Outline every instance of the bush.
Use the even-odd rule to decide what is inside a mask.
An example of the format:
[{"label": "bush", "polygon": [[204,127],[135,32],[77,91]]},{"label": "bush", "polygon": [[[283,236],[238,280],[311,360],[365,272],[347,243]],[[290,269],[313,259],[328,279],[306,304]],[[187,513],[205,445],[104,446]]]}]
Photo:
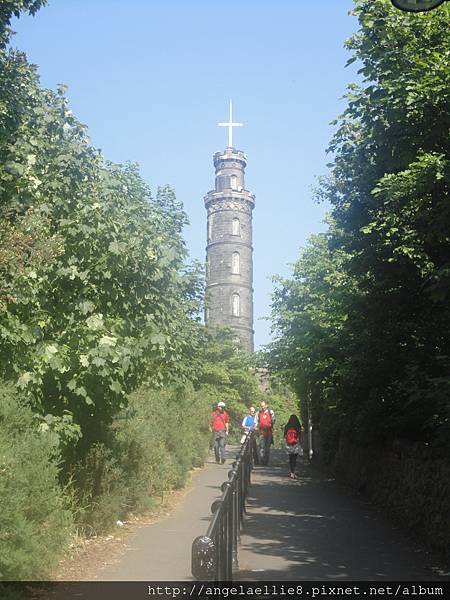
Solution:
[{"label": "bush", "polygon": [[76,464],[73,470],[70,486],[75,508],[74,515],[79,533],[88,536],[102,532],[108,531],[123,514],[126,497],[124,479],[125,475],[114,455],[113,449],[109,448],[104,443],[96,443],[88,451],[83,460]]},{"label": "bush", "polygon": [[202,392],[196,392],[190,387],[155,391],[144,385],[129,397],[129,407],[113,422],[108,442],[96,444],[89,450],[84,459],[75,466],[72,484],[77,507],[76,522],[82,533],[89,534],[108,531],[118,519],[122,519],[131,511],[138,512],[154,508],[161,500],[164,492],[185,485],[190,468],[203,464],[208,449],[209,401]]},{"label": "bush", "polygon": [[68,539],[72,522],[71,514],[64,502],[63,494],[58,482],[58,474],[59,470],[51,437],[44,432],[38,431],[31,411],[19,401],[13,388],[0,383],[0,503],[1,511],[0,544],[0,580],[19,580],[44,578],[60,558],[63,549]]},{"label": "bush", "polygon": [[145,499],[160,495],[165,491],[185,484],[189,470],[194,466],[199,466],[203,464],[208,447],[209,435],[208,427],[209,423],[210,401],[203,392],[196,392],[189,386],[182,388],[170,388],[166,390],[152,390],[144,386],[131,396],[128,415],[116,422],[117,437],[123,466],[127,473],[130,486],[129,501],[134,506],[140,506]]}]

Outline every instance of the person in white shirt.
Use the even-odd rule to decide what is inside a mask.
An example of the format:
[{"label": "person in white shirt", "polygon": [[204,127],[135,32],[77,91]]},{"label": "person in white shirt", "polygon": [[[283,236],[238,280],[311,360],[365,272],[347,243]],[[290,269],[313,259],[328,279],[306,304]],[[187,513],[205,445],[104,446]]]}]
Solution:
[{"label": "person in white shirt", "polygon": [[[255,429],[257,421],[256,420],[256,409],[253,405],[249,407],[249,413],[244,418],[242,422],[242,427],[244,432],[241,438],[241,445],[245,442],[248,434]],[[259,463],[258,451],[255,437],[253,437],[251,441],[251,450],[253,458],[253,463],[257,466]]]},{"label": "person in white shirt", "polygon": [[255,418],[256,414],[256,410],[254,406],[249,406],[249,412],[244,418],[242,422],[243,434],[241,438],[241,444],[243,444],[246,438],[247,434],[255,428],[256,422]]}]

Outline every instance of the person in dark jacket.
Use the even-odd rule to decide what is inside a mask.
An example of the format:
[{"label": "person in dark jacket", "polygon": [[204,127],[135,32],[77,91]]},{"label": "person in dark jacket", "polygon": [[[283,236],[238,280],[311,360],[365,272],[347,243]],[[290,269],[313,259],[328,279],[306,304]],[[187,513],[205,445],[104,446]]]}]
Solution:
[{"label": "person in dark jacket", "polygon": [[287,423],[284,428],[284,436],[286,448],[289,459],[289,478],[296,479],[295,468],[298,455],[302,455],[303,451],[300,444],[301,430],[301,425],[297,415],[291,415]]}]

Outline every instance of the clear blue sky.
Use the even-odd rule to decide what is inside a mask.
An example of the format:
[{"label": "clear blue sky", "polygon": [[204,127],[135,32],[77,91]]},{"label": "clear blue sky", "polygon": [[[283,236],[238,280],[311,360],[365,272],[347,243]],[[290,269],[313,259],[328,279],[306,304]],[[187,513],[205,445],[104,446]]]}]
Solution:
[{"label": "clear blue sky", "polygon": [[93,144],[101,149],[105,157],[116,162],[136,161],[152,190],[167,183],[173,186],[191,221],[185,233],[191,257],[205,260],[206,214],[202,198],[214,185],[213,153],[227,146],[227,130],[216,125],[228,119],[228,99],[233,98],[234,118],[245,126],[234,130],[234,146],[247,153],[246,187],[257,196],[254,214],[254,268],[255,340],[257,348],[270,340],[270,324],[262,319],[270,313],[273,274],[289,275],[291,264],[310,235],[326,228],[321,222],[327,207],[313,203],[311,189],[317,177],[326,173],[326,148],[334,129],[328,124],[345,108],[341,98],[348,82],[356,80],[355,65],[343,69],[349,55],[342,44],[357,28],[356,18],[347,15],[353,4],[352,0],[229,0],[222,2],[204,0],[54,0],[33,17],[22,17],[12,25],[17,33],[12,43],[26,52],[30,61],[38,64],[43,86],[55,88],[58,83],[67,83],[71,109],[89,129]]}]

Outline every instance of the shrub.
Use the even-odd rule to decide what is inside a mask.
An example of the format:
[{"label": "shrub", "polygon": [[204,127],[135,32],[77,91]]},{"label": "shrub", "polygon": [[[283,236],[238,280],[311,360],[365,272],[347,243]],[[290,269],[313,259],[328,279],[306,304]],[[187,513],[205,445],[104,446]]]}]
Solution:
[{"label": "shrub", "polygon": [[166,490],[182,486],[186,481],[189,470],[194,466],[199,466],[203,464],[208,447],[209,435],[208,427],[209,423],[210,400],[204,393],[194,391],[192,387],[171,388],[164,390],[152,390],[145,386],[130,396],[130,406],[127,414],[115,424],[123,468],[127,473],[129,485],[129,502],[135,508],[147,503],[148,499],[162,494]]},{"label": "shrub", "polygon": [[51,437],[44,432],[38,430],[31,410],[20,402],[13,388],[0,383],[0,505],[2,521],[0,531],[0,579],[7,580],[40,579],[46,576],[53,565],[60,559],[62,551],[68,539],[72,522],[71,514],[63,499],[63,494],[58,482],[58,474],[59,470]]},{"label": "shrub", "polygon": [[143,386],[130,396],[128,408],[116,418],[111,429],[108,441],[101,444],[95,444],[73,470],[72,487],[76,505],[76,522],[81,532],[88,535],[108,531],[118,519],[122,519],[131,511],[139,512],[153,508],[160,502],[164,492],[185,485],[190,468],[204,464],[209,438],[209,398],[190,387],[156,390]]},{"label": "shrub", "polygon": [[104,443],[96,443],[88,451],[83,459],[75,465],[70,483],[70,487],[74,503],[76,524],[80,533],[87,536],[108,531],[124,513],[124,506],[126,502],[126,496],[124,480],[125,475],[119,465],[112,448],[108,448]]}]

